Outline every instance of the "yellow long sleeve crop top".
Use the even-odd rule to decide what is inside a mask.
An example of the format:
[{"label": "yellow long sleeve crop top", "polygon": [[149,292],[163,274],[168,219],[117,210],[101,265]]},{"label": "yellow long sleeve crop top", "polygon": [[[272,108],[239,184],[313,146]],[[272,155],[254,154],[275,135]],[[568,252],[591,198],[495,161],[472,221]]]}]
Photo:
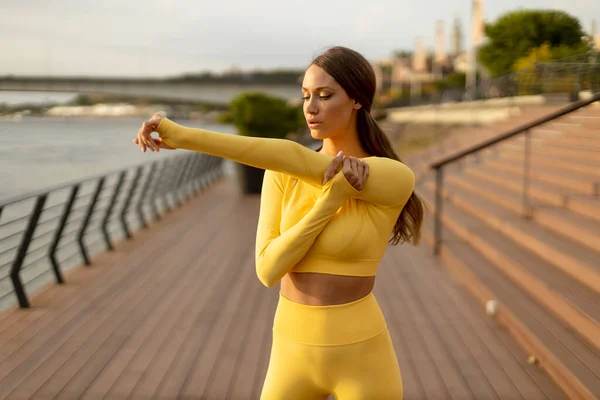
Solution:
[{"label": "yellow long sleeve crop top", "polygon": [[383,157],[368,157],[361,159],[369,165],[369,176],[362,190],[357,192],[341,172],[323,186],[323,176],[333,157],[316,152],[290,140],[232,135],[181,126],[164,117],[156,129],[161,139],[171,147],[197,151],[266,170],[262,191],[255,252],[256,270],[258,277],[265,286],[272,287],[288,272],[313,272],[353,276],[373,276],[387,247],[395,222],[414,189],[415,178],[411,169],[401,162]]}]

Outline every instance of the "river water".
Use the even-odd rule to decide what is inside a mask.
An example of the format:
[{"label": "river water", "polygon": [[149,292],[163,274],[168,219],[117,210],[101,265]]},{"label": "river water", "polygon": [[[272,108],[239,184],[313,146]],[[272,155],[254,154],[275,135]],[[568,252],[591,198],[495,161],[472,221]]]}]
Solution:
[{"label": "river water", "polygon": [[[174,151],[149,152],[143,153],[131,142],[144,119],[137,118],[66,118],[26,117],[20,120],[0,119],[0,201],[35,190],[125,167],[173,155]],[[229,125],[207,124],[196,121],[178,120],[181,124],[229,133],[235,132],[235,128]]]},{"label": "river water", "polygon": [[[143,153],[132,141],[142,123],[143,118],[69,118],[25,117],[19,120],[0,117],[0,204],[8,199],[67,182],[105,173],[178,154],[186,150],[152,152]],[[21,236],[15,236],[16,232],[24,230],[26,219],[16,225],[9,222],[19,215],[29,215],[34,201],[24,201],[3,208],[0,217],[0,311],[16,303],[16,298],[12,292],[13,288],[9,273],[15,258]],[[54,279],[48,258],[44,256],[50,237],[36,241],[36,237],[42,233],[39,228],[36,232],[20,275],[29,294]],[[200,121],[178,120],[183,125],[208,129],[225,133],[235,133],[234,126],[202,123]],[[64,272],[82,263],[81,257],[77,256],[61,265]],[[62,254],[78,253],[75,241],[61,250]],[[103,250],[102,242],[96,241],[91,254]],[[88,241],[99,235],[94,228],[94,235]],[[123,237],[121,232],[115,237]]]}]

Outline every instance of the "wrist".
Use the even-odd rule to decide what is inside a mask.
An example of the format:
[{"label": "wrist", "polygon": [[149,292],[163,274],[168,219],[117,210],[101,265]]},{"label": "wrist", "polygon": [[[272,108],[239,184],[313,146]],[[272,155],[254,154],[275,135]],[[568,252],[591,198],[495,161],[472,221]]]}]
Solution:
[{"label": "wrist", "polygon": [[348,199],[357,196],[360,192],[349,183],[344,174],[340,171],[322,187],[324,190],[328,190],[331,194],[341,199]]}]

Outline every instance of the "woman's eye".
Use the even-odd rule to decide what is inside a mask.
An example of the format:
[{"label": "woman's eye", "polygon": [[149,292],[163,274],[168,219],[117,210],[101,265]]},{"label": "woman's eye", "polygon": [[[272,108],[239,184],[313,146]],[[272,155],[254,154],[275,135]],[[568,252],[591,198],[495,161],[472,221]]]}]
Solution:
[{"label": "woman's eye", "polygon": [[[325,100],[326,100],[332,97],[331,93],[330,95],[323,95],[319,96],[320,99]],[[303,96],[302,99],[305,100],[305,101],[310,99],[310,96]]]}]

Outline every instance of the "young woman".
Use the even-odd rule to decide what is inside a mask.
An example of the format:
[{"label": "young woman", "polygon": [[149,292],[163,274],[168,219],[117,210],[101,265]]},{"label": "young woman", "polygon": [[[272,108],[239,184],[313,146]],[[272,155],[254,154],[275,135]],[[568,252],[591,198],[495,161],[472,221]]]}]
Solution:
[{"label": "young woman", "polygon": [[[256,241],[256,272],[261,282],[269,288],[281,281],[278,307],[274,318],[272,347],[269,365],[261,396],[263,400],[307,400],[326,399],[331,393],[339,400],[402,399],[403,388],[400,370],[384,317],[372,291],[378,265],[389,243],[409,242],[418,245],[423,214],[422,202],[414,193],[414,174],[397,156],[385,135],[370,114],[376,87],[375,74],[369,62],[356,51],[342,47],[334,47],[315,58],[305,73],[302,86],[304,113],[313,138],[324,140],[320,151],[313,151],[289,140],[236,136],[181,126],[167,119],[163,113],[159,113],[143,124],[134,141],[143,151],[182,148],[225,158],[266,170],[264,179]],[[156,130],[160,138],[150,137]]]}]

